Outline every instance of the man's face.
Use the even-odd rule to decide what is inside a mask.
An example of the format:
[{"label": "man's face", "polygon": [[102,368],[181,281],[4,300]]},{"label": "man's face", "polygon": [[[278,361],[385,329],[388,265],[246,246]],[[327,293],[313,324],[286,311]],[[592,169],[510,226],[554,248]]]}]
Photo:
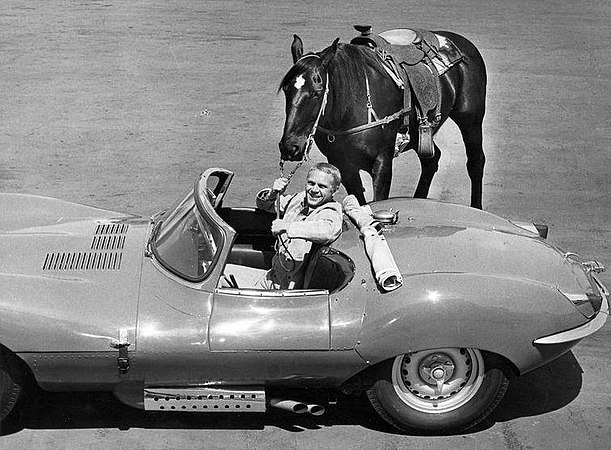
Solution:
[{"label": "man's face", "polygon": [[306,181],[306,200],[308,207],[315,208],[329,202],[332,198],[337,189],[333,184],[333,178],[331,175],[316,169],[313,169],[308,175]]}]

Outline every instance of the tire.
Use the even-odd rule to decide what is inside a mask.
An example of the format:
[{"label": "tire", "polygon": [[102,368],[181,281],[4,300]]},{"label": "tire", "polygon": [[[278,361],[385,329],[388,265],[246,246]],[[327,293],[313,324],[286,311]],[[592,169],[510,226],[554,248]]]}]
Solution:
[{"label": "tire", "polygon": [[4,421],[14,408],[23,394],[23,387],[25,378],[19,369],[14,357],[6,351],[0,348],[0,422]]},{"label": "tire", "polygon": [[503,398],[509,383],[501,369],[497,367],[486,367],[484,358],[479,350],[466,348],[440,348],[401,355],[380,364],[375,382],[367,391],[370,402],[379,415],[393,426],[404,432],[419,430],[444,433],[463,430],[472,427],[486,418],[496,407]]}]

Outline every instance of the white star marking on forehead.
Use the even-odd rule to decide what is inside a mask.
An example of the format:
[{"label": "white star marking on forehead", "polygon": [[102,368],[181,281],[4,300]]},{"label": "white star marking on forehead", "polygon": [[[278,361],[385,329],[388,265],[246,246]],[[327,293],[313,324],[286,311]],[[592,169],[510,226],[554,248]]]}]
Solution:
[{"label": "white star marking on forehead", "polygon": [[296,89],[300,89],[305,83],[305,79],[304,79],[303,75],[298,75],[300,76],[296,77],[294,86]]}]

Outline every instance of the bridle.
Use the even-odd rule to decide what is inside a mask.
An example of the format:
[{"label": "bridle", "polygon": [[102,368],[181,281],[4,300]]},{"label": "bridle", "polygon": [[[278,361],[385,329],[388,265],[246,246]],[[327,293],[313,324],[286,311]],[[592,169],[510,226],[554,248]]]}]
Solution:
[{"label": "bridle", "polygon": [[[290,181],[301,166],[307,161],[310,154],[310,150],[314,141],[314,136],[319,128],[318,123],[325,112],[325,108],[327,107],[327,100],[329,96],[329,74],[327,73],[325,84],[325,91],[322,97],[322,101],[320,104],[320,108],[317,115],[307,140],[305,149],[303,153],[303,157],[289,174],[286,178]],[[303,59],[308,58],[319,58],[321,57],[314,53],[308,53],[310,54],[304,55],[295,62],[296,64]],[[284,178],[284,164],[285,160],[280,157],[280,161],[278,164],[280,167],[280,176]]]},{"label": "bridle", "polygon": [[[302,160],[298,164],[296,168],[291,172],[287,178],[290,180],[296,171],[308,158],[311,147],[316,133],[319,128],[319,123],[320,119],[324,114],[326,108],[329,91],[329,76],[327,72],[325,83],[325,88],[320,108],[315,121],[308,136]],[[303,56],[296,61],[295,64],[304,59],[310,57],[314,57],[320,59],[319,55],[312,53]],[[281,158],[279,163],[281,176],[283,176],[283,167],[285,161]]]},{"label": "bridle", "polygon": [[392,114],[379,119],[373,108],[371,100],[371,94],[367,75],[365,74],[366,87],[367,93],[367,104],[366,102],[368,122],[365,124],[361,125],[345,130],[330,130],[321,126],[317,129],[326,134],[328,142],[333,143],[337,136],[345,136],[365,131],[379,126],[383,127],[389,123],[399,119],[406,114],[409,113],[409,109],[404,108]]}]

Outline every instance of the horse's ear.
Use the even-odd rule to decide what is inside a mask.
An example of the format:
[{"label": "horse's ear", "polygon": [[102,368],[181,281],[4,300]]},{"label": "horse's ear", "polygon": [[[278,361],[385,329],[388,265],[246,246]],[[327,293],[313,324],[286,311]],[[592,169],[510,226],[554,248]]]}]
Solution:
[{"label": "horse's ear", "polygon": [[338,51],[337,50],[340,39],[338,36],[333,42],[331,46],[333,51],[334,52]]},{"label": "horse's ear", "polygon": [[337,51],[338,49],[340,38],[336,38],[330,46],[324,50],[321,54],[322,59],[323,59],[322,63],[322,67],[325,68],[329,63]]},{"label": "horse's ear", "polygon": [[302,57],[303,53],[303,43],[299,36],[295,34],[294,33],[293,38],[294,38],[291,47],[291,51],[293,59],[293,64],[294,64]]}]

